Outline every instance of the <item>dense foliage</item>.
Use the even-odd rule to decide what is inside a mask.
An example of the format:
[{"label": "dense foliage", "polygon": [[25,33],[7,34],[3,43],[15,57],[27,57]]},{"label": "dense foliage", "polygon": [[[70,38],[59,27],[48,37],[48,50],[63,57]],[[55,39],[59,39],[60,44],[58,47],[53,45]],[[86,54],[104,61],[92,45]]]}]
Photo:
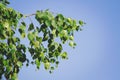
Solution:
[{"label": "dense foliage", "polygon": [[[17,75],[19,72],[24,63],[25,63],[27,67],[30,64],[36,65],[37,70],[38,69],[40,68],[40,64],[43,63],[46,70],[48,70],[51,72],[59,64],[59,60],[60,58],[65,59],[67,59],[67,52],[63,51],[62,43],[63,44],[67,42],[68,42],[70,46],[74,48],[76,45],[76,43],[74,41],[74,31],[78,31],[81,30],[81,26],[83,26],[84,22],[81,21],[77,22],[74,20],[73,19],[64,17],[62,14],[53,15],[52,13],[47,10],[43,11],[36,11],[35,15],[34,13],[33,15],[39,24],[38,26],[35,26],[33,22],[30,23],[28,27],[25,22],[21,19],[24,17],[25,18],[30,16],[25,16],[19,12],[11,8],[7,7],[7,3],[8,4],[10,3],[6,0],[1,0],[0,3],[0,79],[1,79],[3,75],[6,79],[11,80],[17,80]],[[21,43],[21,40],[25,39],[26,39],[27,42],[29,42],[29,46],[25,46],[27,45]],[[29,53],[30,53],[32,60],[30,60],[27,56],[26,52]]]}]

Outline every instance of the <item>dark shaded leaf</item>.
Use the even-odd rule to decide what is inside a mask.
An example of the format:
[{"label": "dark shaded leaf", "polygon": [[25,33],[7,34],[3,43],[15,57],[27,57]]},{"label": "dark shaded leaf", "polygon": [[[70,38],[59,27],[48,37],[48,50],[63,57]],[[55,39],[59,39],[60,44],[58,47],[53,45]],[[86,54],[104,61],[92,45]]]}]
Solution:
[{"label": "dark shaded leaf", "polygon": [[28,31],[30,31],[34,29],[34,24],[32,22],[29,26]]}]

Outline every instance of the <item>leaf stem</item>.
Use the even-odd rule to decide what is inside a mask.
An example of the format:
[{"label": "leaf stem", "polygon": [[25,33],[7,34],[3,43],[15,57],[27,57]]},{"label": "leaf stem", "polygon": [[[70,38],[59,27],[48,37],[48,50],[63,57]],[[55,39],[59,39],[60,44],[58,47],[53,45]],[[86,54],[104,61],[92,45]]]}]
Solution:
[{"label": "leaf stem", "polygon": [[36,15],[34,12],[33,14],[25,15],[25,17],[28,17]]}]

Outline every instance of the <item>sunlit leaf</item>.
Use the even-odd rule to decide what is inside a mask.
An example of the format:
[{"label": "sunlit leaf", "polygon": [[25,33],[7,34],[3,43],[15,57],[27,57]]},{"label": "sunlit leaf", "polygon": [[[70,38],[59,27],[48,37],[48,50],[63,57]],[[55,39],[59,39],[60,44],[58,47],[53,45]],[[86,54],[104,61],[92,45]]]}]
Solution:
[{"label": "sunlit leaf", "polygon": [[40,62],[37,58],[35,61],[37,68],[38,70],[40,66]]},{"label": "sunlit leaf", "polygon": [[18,61],[17,64],[19,67],[22,67],[22,62]]},{"label": "sunlit leaf", "polygon": [[39,41],[35,41],[34,44],[35,48],[39,47]]},{"label": "sunlit leaf", "polygon": [[67,59],[67,52],[63,52],[61,55],[62,59]]},{"label": "sunlit leaf", "polygon": [[79,23],[82,27],[84,24],[84,22],[80,20]]},{"label": "sunlit leaf", "polygon": [[51,26],[51,21],[47,20],[45,22],[46,26]]},{"label": "sunlit leaf", "polygon": [[72,35],[70,36],[69,37],[70,40],[74,40],[74,38]]},{"label": "sunlit leaf", "polygon": [[21,36],[23,38],[27,37],[26,36],[26,33],[22,33]]},{"label": "sunlit leaf", "polygon": [[45,62],[44,65],[44,66],[47,71],[50,67],[50,63],[49,62]]},{"label": "sunlit leaf", "polygon": [[30,41],[34,40],[34,36],[35,37],[33,33],[30,32],[30,34],[29,32],[27,36]]}]

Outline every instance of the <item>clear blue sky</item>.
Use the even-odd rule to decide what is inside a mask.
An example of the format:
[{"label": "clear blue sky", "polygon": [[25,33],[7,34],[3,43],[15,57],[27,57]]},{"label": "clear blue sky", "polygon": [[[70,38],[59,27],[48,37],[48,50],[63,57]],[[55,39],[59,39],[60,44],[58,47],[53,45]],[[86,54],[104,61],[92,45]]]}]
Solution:
[{"label": "clear blue sky", "polygon": [[25,67],[24,66],[19,74],[19,80],[120,80],[120,0],[10,0],[11,3],[10,6],[19,11],[25,14],[29,14],[33,13],[37,10],[51,9],[49,10],[56,13],[61,13],[67,17],[69,17],[73,18],[77,20],[81,19],[87,23],[84,27],[82,32],[77,32],[75,35],[75,40],[77,44],[76,48],[73,51],[70,47],[65,47],[66,50],[69,54],[69,59],[61,62],[59,65],[58,69],[55,70],[53,74],[50,74],[41,67],[41,70],[37,71],[36,71],[34,66],[31,66],[27,68]]}]

